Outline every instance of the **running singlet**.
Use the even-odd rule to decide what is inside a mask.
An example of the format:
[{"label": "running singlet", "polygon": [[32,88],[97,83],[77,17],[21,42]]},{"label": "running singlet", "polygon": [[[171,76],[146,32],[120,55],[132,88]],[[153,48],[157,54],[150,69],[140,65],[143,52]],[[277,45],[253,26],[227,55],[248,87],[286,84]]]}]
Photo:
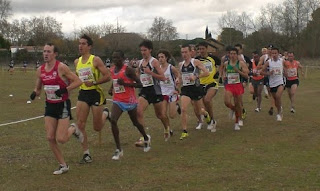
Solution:
[{"label": "running singlet", "polygon": [[172,65],[170,64],[169,64],[164,72],[164,73],[166,80],[164,81],[160,81],[160,83],[162,95],[173,95],[175,91],[176,87],[175,86],[175,79],[171,69]]},{"label": "running singlet", "polygon": [[299,63],[295,60],[292,61],[294,62],[286,61],[285,63],[287,75],[288,76],[287,79],[290,80],[294,80],[298,79],[298,69]]},{"label": "running singlet", "polygon": [[284,84],[283,77],[283,62],[282,58],[279,58],[279,59],[275,61],[276,60],[272,60],[274,59],[269,60],[269,71],[273,73],[269,76],[269,84],[271,88],[274,87],[278,87],[276,86],[282,85]]},{"label": "running singlet", "polygon": [[195,81],[191,80],[191,77],[194,75],[198,76],[200,72],[199,73],[199,69],[194,65],[194,58],[192,58],[190,62],[186,67],[185,65],[185,61],[183,61],[180,68],[182,75],[182,86],[190,86],[194,85],[198,86],[200,83],[200,81],[198,77]]},{"label": "running singlet", "polygon": [[[76,68],[76,72],[82,82],[89,81],[95,82],[99,79],[100,75],[100,73],[98,69],[94,67],[93,63],[94,57],[94,55],[90,55],[86,63],[82,63],[82,57],[79,58]],[[90,87],[87,87],[83,82],[82,85],[80,87],[81,90],[87,90],[98,89],[99,86],[98,85],[94,85]]]},{"label": "running singlet", "polygon": [[200,60],[202,63],[206,68],[209,72],[209,76],[200,78],[200,84],[204,84],[205,85],[213,83],[216,83],[216,79],[215,81],[214,77],[216,73],[216,65],[214,59],[211,57],[209,56],[205,58],[201,57],[197,57],[196,59]]},{"label": "running singlet", "polygon": [[[228,61],[228,64],[226,68],[226,75],[225,84],[237,84],[241,82],[240,79],[240,74],[234,70],[233,66],[230,65],[230,61]],[[240,65],[238,60],[235,66],[237,68],[240,70]]]},{"label": "running singlet", "polygon": [[[156,95],[161,95],[161,89],[159,80],[153,77],[152,75],[144,73],[144,70],[142,65],[143,61],[143,59],[141,59],[139,64],[140,76],[140,80],[143,86],[144,87],[140,90],[149,91],[154,91]],[[152,67],[152,62],[155,58],[153,57],[152,56],[148,62],[148,64],[144,67],[149,67],[149,69],[153,72],[155,72],[154,69],[153,65]]]},{"label": "running singlet", "polygon": [[47,64],[43,64],[40,69],[41,75],[40,73],[40,78],[42,83],[44,86],[44,90],[46,94],[46,101],[50,103],[57,103],[66,101],[68,99],[69,95],[68,93],[63,94],[62,97],[58,97],[55,93],[56,90],[66,88],[68,85],[70,83],[65,81],[59,76],[58,71],[58,67],[60,63],[59,61],[56,61],[55,65],[52,70],[48,72],[45,69],[45,65]]},{"label": "running singlet", "polygon": [[135,92],[135,88],[133,87],[129,87],[121,85],[120,86],[117,82],[118,79],[124,79],[122,80],[126,83],[134,83],[134,80],[131,79],[127,77],[125,73],[128,66],[127,65],[123,65],[123,66],[120,70],[120,71],[115,72],[116,66],[112,66],[110,69],[111,75],[113,82],[113,91],[114,89],[113,100],[116,101],[126,103],[137,103]]},{"label": "running singlet", "polygon": [[257,68],[257,64],[256,66],[255,61],[252,61],[252,68],[253,74],[255,74],[257,75],[253,75],[252,78],[254,80],[258,81],[264,78],[264,76],[259,73],[261,73],[261,69],[258,70]]}]

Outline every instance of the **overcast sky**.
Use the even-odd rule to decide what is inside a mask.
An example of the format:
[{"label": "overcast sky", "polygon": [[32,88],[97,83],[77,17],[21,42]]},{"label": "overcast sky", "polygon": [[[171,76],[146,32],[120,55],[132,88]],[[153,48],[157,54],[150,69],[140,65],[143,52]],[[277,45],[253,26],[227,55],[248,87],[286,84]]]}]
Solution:
[{"label": "overcast sky", "polygon": [[62,32],[69,34],[75,29],[94,24],[100,24],[107,23],[116,25],[118,17],[119,24],[125,27],[127,32],[133,32],[145,34],[152,24],[154,18],[160,16],[166,19],[172,20],[173,24],[177,29],[180,38],[185,38],[192,39],[198,37],[204,37],[205,28],[208,24],[209,30],[213,32],[213,37],[215,37],[218,31],[218,18],[223,14],[230,10],[235,11],[240,13],[244,11],[253,16],[259,11],[261,6],[265,6],[268,3],[280,3],[284,0],[192,0],[89,0],[56,0],[52,1],[44,0],[11,0],[13,15],[12,19],[19,19],[23,17],[42,16],[53,16],[58,22],[62,23]]}]

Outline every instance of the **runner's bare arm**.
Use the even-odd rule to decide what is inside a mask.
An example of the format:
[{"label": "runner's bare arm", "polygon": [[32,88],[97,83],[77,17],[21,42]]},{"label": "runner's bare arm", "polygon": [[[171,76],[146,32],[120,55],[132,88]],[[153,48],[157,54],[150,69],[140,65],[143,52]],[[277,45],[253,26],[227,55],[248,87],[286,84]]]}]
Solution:
[{"label": "runner's bare arm", "polygon": [[65,88],[69,91],[70,91],[74,89],[79,87],[82,83],[82,82],[78,76],[69,69],[69,67],[63,64],[60,64],[58,70],[59,70],[59,74],[61,74],[63,78],[64,78],[68,79],[71,83]]},{"label": "runner's bare arm", "polygon": [[120,85],[131,87],[140,88],[142,88],[142,84],[140,80],[136,74],[136,73],[135,69],[131,68],[132,67],[127,67],[126,70],[126,75],[130,78],[136,82],[134,83],[124,83],[123,79],[118,79],[117,83]]},{"label": "runner's bare arm", "polygon": [[111,79],[110,71],[106,68],[103,62],[100,57],[96,56],[95,55],[93,62],[94,62],[94,66],[99,70],[102,75],[102,77],[96,81],[96,85],[104,83],[110,81]]},{"label": "runner's bare arm", "polygon": [[201,78],[201,77],[205,77],[209,76],[209,72],[206,68],[201,62],[201,61],[195,59],[194,62],[195,66],[199,68],[202,72],[200,73],[198,77]]},{"label": "runner's bare arm", "polygon": [[152,61],[152,65],[156,71],[158,73],[153,72],[148,68],[150,67],[145,67],[144,70],[145,73],[150,75],[157,79],[163,81],[167,79],[165,78],[163,70],[160,67],[160,63],[159,65],[158,59],[157,61],[156,59]]},{"label": "runner's bare arm", "polygon": [[240,61],[241,70],[236,71],[243,77],[247,79],[248,79],[249,75],[248,77],[249,70],[248,67],[246,63],[242,61]]}]

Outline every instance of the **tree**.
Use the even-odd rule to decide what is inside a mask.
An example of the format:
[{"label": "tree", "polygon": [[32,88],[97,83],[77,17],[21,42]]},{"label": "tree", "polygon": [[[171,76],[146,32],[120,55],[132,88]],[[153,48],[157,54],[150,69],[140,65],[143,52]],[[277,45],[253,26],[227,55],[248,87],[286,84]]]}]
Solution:
[{"label": "tree", "polygon": [[160,42],[163,41],[167,41],[177,39],[178,35],[176,27],[173,26],[171,20],[167,20],[161,17],[155,17],[152,26],[149,28],[148,33],[148,34],[151,40]]},{"label": "tree", "polygon": [[0,0],[0,20],[6,20],[10,15],[11,17],[11,13],[12,9],[11,6],[11,2],[6,0]]},{"label": "tree", "polygon": [[243,41],[243,34],[242,32],[237,30],[233,28],[223,28],[221,34],[220,33],[221,38],[221,42],[226,45],[233,45],[237,43],[242,43]]}]

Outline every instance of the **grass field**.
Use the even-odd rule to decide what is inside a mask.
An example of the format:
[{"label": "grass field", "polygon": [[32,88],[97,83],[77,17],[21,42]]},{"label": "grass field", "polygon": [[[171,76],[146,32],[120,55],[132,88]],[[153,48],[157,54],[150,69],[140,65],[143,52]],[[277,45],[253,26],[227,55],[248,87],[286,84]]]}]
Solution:
[{"label": "grass field", "polygon": [[[136,148],[133,144],[140,135],[128,120],[127,114],[123,115],[119,122],[120,134],[125,156],[119,161],[111,161],[115,146],[109,125],[105,126],[102,133],[102,143],[98,144],[98,133],[93,131],[91,117],[87,125],[90,149],[94,162],[87,165],[77,164],[82,156],[80,144],[73,138],[66,144],[61,146],[65,158],[70,167],[70,171],[66,174],[58,176],[52,175],[53,170],[59,166],[55,160],[46,140],[43,119],[39,119],[6,126],[0,126],[0,190],[116,190],[197,190],[201,191],[212,190],[320,190],[320,98],[320,71],[315,69],[308,72],[308,79],[301,79],[297,94],[296,105],[297,113],[293,114],[289,113],[289,101],[286,92],[283,96],[284,117],[282,122],[276,122],[275,117],[267,114],[269,100],[263,98],[262,112],[254,113],[255,104],[246,91],[244,102],[248,114],[241,131],[235,132],[233,128],[233,121],[228,119],[228,110],[224,105],[222,99],[224,89],[220,89],[218,94],[214,99],[215,116],[218,124],[216,133],[212,133],[205,129],[195,131],[196,120],[190,108],[189,129],[189,136],[186,140],[180,141],[180,122],[178,118],[170,122],[175,134],[168,142],[164,142],[162,126],[159,120],[155,118],[153,108],[149,107],[146,116],[146,124],[152,137],[152,148],[149,153],[144,153],[140,148]],[[44,106],[44,96],[30,104],[25,104],[34,86],[34,72],[23,73],[17,71],[13,76],[3,70],[0,74],[0,107],[1,111],[0,124],[35,117],[43,114]],[[72,93],[74,107],[77,92]],[[105,89],[110,85],[106,83]]]}]

